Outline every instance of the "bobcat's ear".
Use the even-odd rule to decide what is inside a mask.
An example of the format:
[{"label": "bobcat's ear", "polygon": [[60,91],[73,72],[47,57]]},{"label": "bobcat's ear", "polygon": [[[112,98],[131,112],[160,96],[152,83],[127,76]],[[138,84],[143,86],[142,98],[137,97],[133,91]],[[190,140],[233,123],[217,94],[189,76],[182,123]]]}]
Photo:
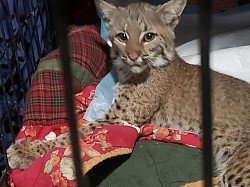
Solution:
[{"label": "bobcat's ear", "polygon": [[159,5],[158,11],[157,11],[164,23],[171,26],[174,29],[178,23],[179,22],[179,18],[183,11],[186,5],[187,0],[171,0],[166,3],[160,6]]},{"label": "bobcat's ear", "polygon": [[110,22],[113,16],[113,12],[118,8],[113,5],[103,0],[95,0],[95,5],[97,9],[103,18],[107,25]]}]

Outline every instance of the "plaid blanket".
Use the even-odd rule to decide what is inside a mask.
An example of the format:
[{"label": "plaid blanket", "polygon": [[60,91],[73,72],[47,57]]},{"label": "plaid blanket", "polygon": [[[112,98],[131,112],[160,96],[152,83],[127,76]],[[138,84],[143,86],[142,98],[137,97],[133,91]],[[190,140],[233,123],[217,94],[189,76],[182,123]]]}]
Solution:
[{"label": "plaid blanket", "polygon": [[[55,50],[40,61],[38,68],[33,78],[31,88],[27,94],[24,114],[23,119],[23,125],[53,125],[66,122],[66,102],[64,96],[64,89],[63,74],[59,58],[59,50]],[[73,85],[75,93],[81,90],[92,82],[96,83],[109,71],[108,56],[108,52],[109,48],[105,41],[101,38],[98,32],[91,27],[72,27],[70,31],[69,38],[71,61],[71,65],[74,77],[73,78]]]}]

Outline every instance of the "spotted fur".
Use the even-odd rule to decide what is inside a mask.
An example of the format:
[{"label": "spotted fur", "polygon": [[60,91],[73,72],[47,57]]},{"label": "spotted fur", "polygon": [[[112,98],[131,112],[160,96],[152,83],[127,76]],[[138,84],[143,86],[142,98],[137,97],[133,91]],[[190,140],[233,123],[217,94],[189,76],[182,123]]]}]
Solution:
[{"label": "spotted fur", "polygon": [[[174,29],[185,6],[187,0],[173,0],[159,6],[153,6],[143,3],[132,4],[126,7],[116,7],[102,0],[96,0],[96,5],[106,21],[106,26],[108,30],[109,38],[112,42],[111,57],[117,70],[119,78],[119,84],[114,102],[104,118],[90,124],[79,129],[79,133],[83,136],[92,132],[92,130],[101,126],[106,123],[113,124],[132,124],[139,127],[146,123],[152,123],[164,127],[169,127],[185,131],[190,131],[202,136],[201,122],[200,67],[187,64],[175,53],[174,40],[175,38]],[[238,79],[211,71],[212,87],[213,134],[214,154],[217,165],[220,183],[220,187],[250,187],[250,88],[249,84]],[[8,150],[8,155],[11,168],[26,168],[34,159],[43,154],[52,147],[69,144],[68,134],[59,137],[55,140],[51,141],[45,141],[27,142],[23,140],[12,145]]]}]

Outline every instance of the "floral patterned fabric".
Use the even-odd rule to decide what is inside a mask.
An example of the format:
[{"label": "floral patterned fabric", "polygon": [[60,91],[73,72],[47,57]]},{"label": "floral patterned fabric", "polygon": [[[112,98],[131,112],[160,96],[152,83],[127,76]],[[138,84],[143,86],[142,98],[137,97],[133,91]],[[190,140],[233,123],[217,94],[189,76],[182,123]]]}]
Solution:
[{"label": "floral patterned fabric", "polygon": [[141,136],[140,140],[157,140],[161,141],[166,142],[178,143],[193,147],[201,149],[202,147],[202,142],[198,136],[192,133],[186,132],[181,132],[177,130],[171,129],[162,128],[151,124],[145,124],[141,129]]}]

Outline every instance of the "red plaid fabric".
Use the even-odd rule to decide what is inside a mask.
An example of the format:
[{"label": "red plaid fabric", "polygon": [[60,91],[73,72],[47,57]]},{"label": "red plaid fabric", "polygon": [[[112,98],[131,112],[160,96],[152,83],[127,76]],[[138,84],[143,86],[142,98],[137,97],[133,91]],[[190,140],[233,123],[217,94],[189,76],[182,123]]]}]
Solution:
[{"label": "red plaid fabric", "polygon": [[60,123],[65,123],[66,115],[66,111],[64,93],[63,72],[47,70],[38,72],[33,79],[31,88],[27,94],[26,98],[26,102],[23,119],[23,125],[47,125],[51,124],[52,125]]},{"label": "red plaid fabric", "polygon": [[[219,10],[223,11],[228,9],[231,8],[238,6],[240,2],[240,0],[212,0],[213,7],[218,10]],[[201,0],[188,0],[188,3],[193,4],[200,4]]]},{"label": "red plaid fabric", "polygon": [[[63,73],[60,69],[54,67],[60,65],[59,60],[59,54],[57,49],[41,60],[39,65],[49,61],[56,64],[53,68],[49,67],[38,70],[33,77],[31,88],[26,96],[26,102],[23,119],[23,125],[54,125],[60,123],[66,123],[66,102],[64,96],[64,90]],[[109,71],[108,56],[108,46],[105,42],[93,28],[89,27],[85,27],[78,29],[74,28],[74,31],[69,35],[71,59],[72,63],[78,63],[77,67],[81,67],[93,77],[88,77],[85,83],[97,82]],[[79,84],[72,83],[75,86],[79,86]]]}]

